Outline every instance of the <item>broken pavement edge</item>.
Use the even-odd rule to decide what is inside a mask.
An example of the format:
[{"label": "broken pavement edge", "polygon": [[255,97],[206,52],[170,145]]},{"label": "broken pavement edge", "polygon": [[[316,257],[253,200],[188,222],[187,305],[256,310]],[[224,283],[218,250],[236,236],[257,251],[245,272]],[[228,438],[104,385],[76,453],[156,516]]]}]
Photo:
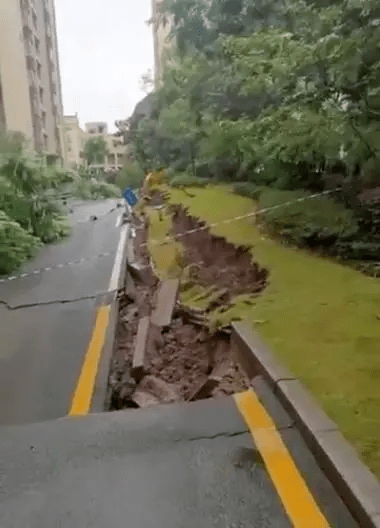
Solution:
[{"label": "broken pavement edge", "polygon": [[[120,300],[116,293],[112,296],[109,323],[106,332],[106,336],[103,348],[95,383],[91,404],[90,413],[97,413],[109,410],[110,398],[110,392],[108,388],[108,381],[111,363],[116,344],[116,331],[118,322],[119,306]],[[124,285],[127,273],[127,265],[128,247],[132,240],[131,235],[131,228],[129,224],[122,260],[117,286],[118,291]]]}]

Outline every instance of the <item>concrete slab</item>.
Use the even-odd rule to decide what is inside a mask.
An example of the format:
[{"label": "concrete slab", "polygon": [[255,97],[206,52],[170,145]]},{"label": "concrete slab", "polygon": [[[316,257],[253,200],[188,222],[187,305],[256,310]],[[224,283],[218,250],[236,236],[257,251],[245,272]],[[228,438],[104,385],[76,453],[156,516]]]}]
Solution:
[{"label": "concrete slab", "polygon": [[212,392],[219,384],[219,380],[215,378],[211,377],[209,377],[209,378],[200,383],[198,387],[197,387],[189,397],[189,401],[192,401],[200,399],[204,399],[210,396]]},{"label": "concrete slab", "polygon": [[144,317],[140,319],[137,333],[133,356],[133,361],[131,373],[133,378],[137,381],[139,381],[143,378],[145,371],[145,365],[146,349],[148,340],[150,321],[150,317]]},{"label": "concrete slab", "polygon": [[241,322],[236,322],[232,324],[231,346],[234,355],[250,379],[252,379],[259,374],[263,374],[269,383],[275,383],[280,380],[287,379],[295,379],[294,375],[279,363],[270,350],[263,342],[260,338],[258,334],[253,331],[250,325],[243,321]]},{"label": "concrete slab", "polygon": [[139,263],[135,262],[132,262],[128,261],[127,268],[128,266],[128,270],[132,276],[134,278],[138,281],[139,281],[148,285],[152,284],[152,279],[151,274],[148,268]]},{"label": "concrete slab", "polygon": [[162,282],[158,290],[157,303],[156,307],[152,315],[152,323],[159,327],[165,327],[170,325],[172,318],[177,299],[179,286],[179,279],[173,279]]},{"label": "concrete slab", "polygon": [[275,395],[273,387],[267,382],[263,376],[256,376],[251,383],[251,385],[260,401],[268,411],[278,429],[282,429],[292,427],[294,424],[294,419],[290,417],[289,413],[288,413]]},{"label": "concrete slab", "polygon": [[299,380],[287,380],[278,382],[275,392],[290,414],[296,421],[299,426],[306,434],[314,436],[318,431],[329,431],[338,430],[338,426],[329,418],[314,400]]},{"label": "concrete slab", "polygon": [[126,283],[125,292],[128,297],[131,301],[135,301],[136,299],[136,288],[135,283],[130,273],[128,272],[127,271],[126,278]]},{"label": "concrete slab", "polygon": [[325,431],[316,434],[316,439],[318,446],[319,455],[324,461],[324,469],[327,475],[336,488],[345,498],[348,507],[355,512],[361,527],[366,528],[376,526],[374,518],[378,522],[380,514],[380,483],[367,467],[360,461],[356,452],[352,446],[346,441],[339,431]]}]

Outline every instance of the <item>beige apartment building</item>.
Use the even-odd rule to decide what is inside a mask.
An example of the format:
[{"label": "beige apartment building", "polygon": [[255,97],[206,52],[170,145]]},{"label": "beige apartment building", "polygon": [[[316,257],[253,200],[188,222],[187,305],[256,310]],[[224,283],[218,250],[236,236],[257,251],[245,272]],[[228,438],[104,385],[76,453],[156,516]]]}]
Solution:
[{"label": "beige apartment building", "polygon": [[85,145],[88,140],[99,136],[103,137],[107,145],[107,153],[102,163],[92,163],[91,168],[108,174],[117,173],[122,169],[126,156],[126,147],[124,144],[123,139],[108,133],[108,125],[104,122],[100,122],[86,123],[84,132],[79,124],[78,116],[64,116],[64,138],[65,142],[67,163],[70,168],[87,167],[87,163],[84,154]]},{"label": "beige apartment building", "polygon": [[45,155],[52,161],[64,162],[63,133],[63,111],[54,0],[0,0],[0,127],[9,132],[21,132],[30,140],[36,151]]}]

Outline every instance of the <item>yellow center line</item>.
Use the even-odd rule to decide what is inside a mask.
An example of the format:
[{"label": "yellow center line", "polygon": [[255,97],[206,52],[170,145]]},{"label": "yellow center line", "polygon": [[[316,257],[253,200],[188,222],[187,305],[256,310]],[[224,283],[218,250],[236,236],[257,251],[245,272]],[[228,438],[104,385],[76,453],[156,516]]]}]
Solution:
[{"label": "yellow center line", "polygon": [[319,508],[297,468],[278,431],[273,421],[259,401],[254,391],[251,389],[246,392],[234,395],[235,401],[240,412],[245,420],[265,464],[271,479],[290,519],[295,528],[329,528],[329,524]]},{"label": "yellow center line", "polygon": [[110,315],[110,306],[101,306],[97,312],[95,326],[82,369],[77,384],[69,413],[69,416],[82,416],[88,414],[91,404],[96,377],[104,343]]}]

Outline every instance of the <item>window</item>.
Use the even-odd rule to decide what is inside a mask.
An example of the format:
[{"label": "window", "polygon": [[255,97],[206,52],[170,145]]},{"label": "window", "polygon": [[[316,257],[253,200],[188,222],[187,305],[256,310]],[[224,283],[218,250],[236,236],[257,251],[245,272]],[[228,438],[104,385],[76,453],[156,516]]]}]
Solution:
[{"label": "window", "polygon": [[34,42],[36,51],[37,51],[38,54],[40,50],[40,44],[39,39],[35,37]]},{"label": "window", "polygon": [[41,86],[40,91],[40,101],[42,105],[44,101],[44,90]]},{"label": "window", "polygon": [[37,68],[37,74],[39,79],[41,80],[41,65],[42,64],[38,63]]},{"label": "window", "polygon": [[44,110],[42,113],[42,124],[43,128],[46,128],[46,113]]}]

